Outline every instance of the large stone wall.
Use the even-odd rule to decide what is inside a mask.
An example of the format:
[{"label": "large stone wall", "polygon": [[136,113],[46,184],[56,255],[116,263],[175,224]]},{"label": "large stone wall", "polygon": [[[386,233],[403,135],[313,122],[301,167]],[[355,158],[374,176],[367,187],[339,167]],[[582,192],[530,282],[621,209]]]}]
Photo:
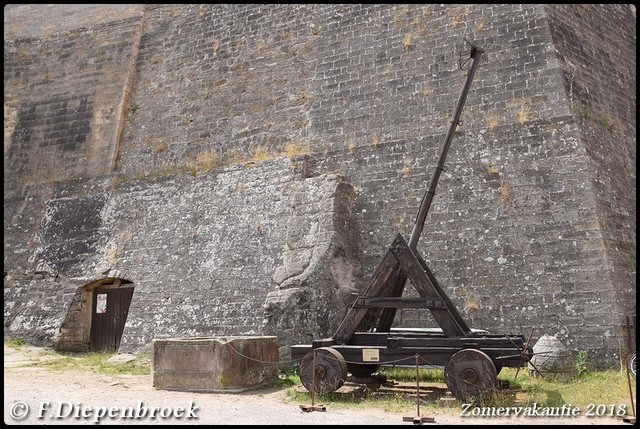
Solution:
[{"label": "large stone wall", "polygon": [[[636,196],[636,139],[635,135],[636,113],[635,95],[628,96],[636,93],[635,7],[628,5],[582,5],[578,8],[572,8],[567,5],[548,7],[549,22],[563,73],[570,107],[580,126],[580,139],[585,148],[591,173],[590,184],[603,236],[605,252],[602,256],[606,259],[614,293],[623,314],[635,314],[636,237],[635,230]],[[619,22],[626,22],[630,31],[611,32],[607,29],[616,28]]]},{"label": "large stone wall", "polygon": [[[80,327],[68,315],[81,306],[88,287],[115,277],[135,283],[135,290],[120,349],[137,352],[155,337],[278,334],[280,345],[332,334],[352,291],[361,289],[398,232],[408,237],[467,72],[459,69],[461,37],[472,35],[484,51],[418,249],[469,325],[495,333],[554,334],[573,350],[587,350],[599,365],[616,365],[625,340],[621,324],[626,314],[635,313],[635,7],[628,5],[178,5],[67,5],[69,14],[47,6],[15,5],[5,7],[5,335],[23,336],[44,344],[72,344]],[[427,313],[403,310],[396,321],[407,326],[435,325]]]},{"label": "large stone wall", "polygon": [[5,86],[4,97],[5,136],[4,143],[5,164],[4,183],[45,183],[110,174],[113,169],[125,112],[125,101],[130,90],[130,77],[128,71],[135,63],[140,36],[140,7],[118,8],[90,6],[86,9],[79,5],[70,5],[68,13],[57,5],[38,7],[34,5],[10,5],[5,11],[5,40],[4,63]]}]

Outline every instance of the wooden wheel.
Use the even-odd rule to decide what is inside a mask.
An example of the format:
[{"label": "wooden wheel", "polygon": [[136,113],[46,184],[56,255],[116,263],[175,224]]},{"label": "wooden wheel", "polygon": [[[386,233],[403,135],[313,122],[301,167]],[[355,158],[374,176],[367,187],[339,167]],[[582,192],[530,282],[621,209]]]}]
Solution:
[{"label": "wooden wheel", "polygon": [[[308,391],[317,394],[329,393],[338,389],[343,385],[347,375],[347,366],[341,353],[330,347],[321,347],[308,352],[301,361],[299,370],[301,382]],[[314,365],[314,353],[315,355],[315,368]]]},{"label": "wooden wheel", "polygon": [[466,401],[473,399],[479,400],[486,396],[496,385],[497,374],[495,365],[489,356],[480,350],[474,349],[464,349],[454,353],[445,365],[445,381],[449,389],[456,398]]}]

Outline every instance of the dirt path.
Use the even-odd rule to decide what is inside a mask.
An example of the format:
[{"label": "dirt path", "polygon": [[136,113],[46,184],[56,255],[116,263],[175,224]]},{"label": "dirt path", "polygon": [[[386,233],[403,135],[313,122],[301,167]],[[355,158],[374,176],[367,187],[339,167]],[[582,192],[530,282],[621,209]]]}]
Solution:
[{"label": "dirt path", "polygon": [[[264,389],[242,393],[198,393],[157,390],[152,385],[152,376],[111,376],[79,371],[56,372],[24,366],[51,355],[39,355],[37,349],[27,348],[20,351],[5,346],[4,375],[4,424],[93,424],[97,422],[104,424],[193,424],[240,425],[413,425],[412,421],[404,422],[402,417],[412,417],[415,412],[387,412],[378,409],[356,410],[344,410],[326,403],[326,411],[302,412],[299,404],[286,401],[284,389]],[[627,424],[614,418],[558,417],[460,417],[461,410],[447,410],[442,413],[421,415],[435,418],[435,422],[426,424],[454,425],[463,424],[576,424],[580,425]]]}]

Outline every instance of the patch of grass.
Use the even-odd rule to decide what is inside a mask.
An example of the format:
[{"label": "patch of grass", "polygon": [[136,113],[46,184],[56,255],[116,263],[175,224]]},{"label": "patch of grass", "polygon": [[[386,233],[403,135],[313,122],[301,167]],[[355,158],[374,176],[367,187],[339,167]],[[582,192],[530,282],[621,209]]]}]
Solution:
[{"label": "patch of grass", "polygon": [[521,124],[521,125],[525,124],[529,119],[529,116],[530,108],[528,105],[522,105],[518,111],[517,114],[517,122]]},{"label": "patch of grass", "polygon": [[[373,408],[389,412],[400,412],[410,410],[415,407],[415,399],[407,395],[400,394],[392,395],[378,395],[373,391],[365,390],[359,391],[355,391],[347,393],[337,392],[332,392],[321,395],[317,395],[314,402],[340,409],[349,409],[364,410]],[[291,387],[285,393],[285,399],[290,402],[295,402],[301,404],[310,404],[312,400],[310,393],[299,387]]]},{"label": "patch of grass", "polygon": [[[416,369],[407,367],[381,367],[379,373],[385,375],[389,380],[402,381],[415,381],[416,377]],[[444,370],[440,369],[424,369],[420,368],[418,371],[420,382],[435,382],[444,383]]]},{"label": "patch of grass", "polygon": [[48,359],[47,361],[36,363],[30,366],[46,369],[53,371],[86,371],[109,375],[127,374],[132,375],[148,375],[151,373],[150,360],[148,356],[144,355],[140,355],[130,362],[112,363],[106,361],[115,354],[111,352],[90,352],[88,353],[61,353],[59,358]]},{"label": "patch of grass", "polygon": [[411,35],[409,34],[405,34],[403,38],[403,45],[405,50],[409,50],[411,49],[413,45]]},{"label": "patch of grass", "polygon": [[292,158],[299,155],[306,155],[310,153],[310,150],[308,146],[298,146],[294,144],[288,144],[284,152],[285,154],[288,158]]},{"label": "patch of grass", "polygon": [[299,375],[293,370],[280,371],[278,380],[273,382],[269,384],[269,387],[280,388],[284,388],[293,386],[297,385],[301,385],[301,381]]},{"label": "patch of grass", "polygon": [[[521,368],[516,377],[516,368],[503,368],[498,377],[499,388],[494,389],[487,397],[477,401],[470,399],[464,402],[476,403],[481,406],[499,407],[522,406],[531,406],[535,403],[539,407],[561,407],[569,404],[584,411],[598,404],[615,407],[615,412],[627,409],[627,415],[631,415],[630,398],[626,372],[618,370],[598,371],[587,371],[569,381],[556,381],[530,376],[526,368]],[[369,386],[356,388],[342,389],[314,397],[316,402],[342,409],[378,409],[390,412],[402,412],[416,409],[416,395],[409,389],[391,393]],[[435,394],[421,394],[420,399],[421,403],[420,408],[426,413],[433,412],[459,414],[463,402],[456,399],[455,406],[448,408],[441,407],[441,397],[447,396],[447,389],[444,380],[444,369],[422,369],[418,371],[421,389],[433,390]],[[416,369],[407,367],[381,367],[379,374],[384,374],[389,382],[400,382],[415,386]],[[287,401],[301,403],[311,403],[311,394],[292,376],[288,376],[291,382],[296,382],[284,392]],[[635,399],[635,383],[633,383],[633,394]]]},{"label": "patch of grass", "polygon": [[165,140],[164,138],[158,137],[149,137],[146,142],[147,145],[150,146],[155,154],[159,154],[167,150],[168,146],[168,144]]},{"label": "patch of grass", "polygon": [[[604,404],[625,405],[630,412],[630,399],[626,372],[618,370],[596,371],[586,371],[570,380],[563,381],[546,379],[541,377],[530,377],[526,370],[521,369],[515,379],[516,368],[504,368],[497,379],[509,382],[512,390],[519,390],[518,399],[526,405],[536,404],[542,407],[561,407],[566,404],[571,404],[585,410],[594,404]],[[515,396],[507,400],[493,400],[490,405],[507,406],[514,404]]]},{"label": "patch of grass", "polygon": [[379,140],[377,136],[378,135],[374,135],[372,139],[372,144],[374,148],[379,148],[380,144]]},{"label": "patch of grass", "polygon": [[473,296],[470,296],[465,299],[464,303],[464,307],[467,312],[471,312],[472,313],[480,310],[481,306],[480,302],[477,298]]},{"label": "patch of grass", "polygon": [[613,132],[615,128],[616,128],[615,123],[611,118],[605,115],[606,116],[601,116],[600,121],[601,125],[606,128],[609,132]]},{"label": "patch of grass", "polygon": [[505,205],[509,205],[511,201],[511,196],[509,188],[507,183],[501,175],[500,180],[500,186],[499,188],[501,196]]},{"label": "patch of grass", "polygon": [[8,345],[7,346],[18,350],[22,348],[26,345],[26,341],[24,339],[20,338],[13,338],[9,339],[5,339],[5,345]]},{"label": "patch of grass", "polygon": [[199,152],[196,156],[196,161],[198,168],[202,171],[208,171],[218,167],[220,163],[218,155],[216,151],[212,149],[203,152]]},{"label": "patch of grass", "polygon": [[594,117],[594,113],[592,108],[589,104],[585,103],[577,102],[574,104],[572,104],[572,109],[573,113],[584,118],[588,120],[593,120]]},{"label": "patch of grass", "polygon": [[489,131],[492,132],[495,130],[499,123],[498,117],[492,116],[488,118],[487,119],[487,126]]},{"label": "patch of grass", "polygon": [[268,151],[270,150],[266,147],[261,145],[256,147],[253,153],[253,158],[251,158],[255,161],[263,161],[271,159],[274,156]]},{"label": "patch of grass", "polygon": [[236,164],[243,163],[247,161],[247,156],[243,154],[240,150],[236,149],[233,149],[227,154],[226,159],[226,165]]},{"label": "patch of grass", "polygon": [[[336,408],[365,410],[373,408],[389,412],[407,412],[415,408],[416,402],[415,395],[410,388],[408,392],[399,392],[395,393],[383,392],[375,387],[367,386],[361,388],[344,391],[340,390],[316,396],[315,402]],[[378,374],[386,376],[387,380],[395,382],[415,382],[417,369],[409,367],[383,367],[379,369]],[[298,381],[294,386],[287,389],[285,393],[286,401],[301,403],[311,403],[311,395]],[[444,371],[439,369],[422,369],[418,370],[420,383],[436,384],[444,386]],[[421,402],[427,410],[430,406],[434,412],[441,406],[438,401],[430,401],[425,397],[421,397]]]},{"label": "patch of grass", "polygon": [[352,139],[350,141],[348,146],[348,150],[349,154],[354,155],[356,154],[356,146]]}]

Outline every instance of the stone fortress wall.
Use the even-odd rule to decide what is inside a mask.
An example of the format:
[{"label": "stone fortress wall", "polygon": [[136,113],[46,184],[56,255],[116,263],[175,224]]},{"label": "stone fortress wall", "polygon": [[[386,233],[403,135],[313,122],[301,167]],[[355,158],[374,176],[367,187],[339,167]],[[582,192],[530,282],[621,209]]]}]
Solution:
[{"label": "stone fortress wall", "polygon": [[[635,9],[634,5],[178,5],[6,5],[4,11],[5,136],[4,141],[4,334],[66,349],[85,349],[89,345],[91,288],[119,279],[136,286],[119,350],[140,352],[155,338],[228,335],[277,335],[282,347],[332,335],[356,292],[362,288],[398,232],[408,238],[467,72],[459,69],[461,38],[472,35],[484,51],[418,249],[468,324],[497,333],[555,335],[572,350],[586,350],[599,366],[616,366],[627,342],[622,324],[626,315],[635,313],[635,92]],[[404,326],[436,326],[428,313],[405,310],[395,320]]]}]

